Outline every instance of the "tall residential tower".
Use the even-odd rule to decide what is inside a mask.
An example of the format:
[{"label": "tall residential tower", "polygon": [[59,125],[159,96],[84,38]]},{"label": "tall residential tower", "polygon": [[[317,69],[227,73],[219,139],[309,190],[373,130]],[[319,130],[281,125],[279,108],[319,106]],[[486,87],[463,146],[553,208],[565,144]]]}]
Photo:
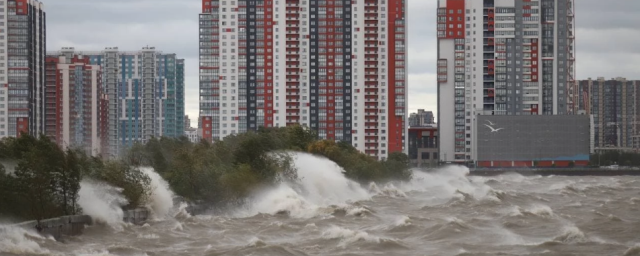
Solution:
[{"label": "tall residential tower", "polygon": [[575,35],[574,0],[439,0],[437,14],[438,57],[437,64],[438,96],[438,113],[440,160],[446,162],[469,162],[477,159],[476,140],[478,127],[474,127],[476,115],[556,115],[573,114],[578,95],[575,91],[575,51],[574,47]]},{"label": "tall residential tower", "polygon": [[135,143],[144,143],[152,137],[179,137],[184,135],[184,60],[180,59],[174,54],[165,54],[152,47],[144,47],[138,51],[121,51],[116,47],[107,47],[104,51],[92,52],[76,51],[72,48],[65,48],[60,52],[51,54],[58,55],[73,56],[87,65],[94,66],[99,66],[102,73],[102,95],[97,103],[100,107],[100,133],[102,144],[102,152],[105,157],[116,157],[125,149]]},{"label": "tall residential tower", "polygon": [[629,80],[620,77],[613,79],[607,79],[600,77],[594,80],[590,79],[577,81],[580,94],[578,111],[582,114],[593,115],[594,145],[597,150],[618,149],[624,149],[639,148],[633,144],[640,136],[640,80]]},{"label": "tall residential tower", "polygon": [[102,71],[100,65],[91,65],[88,56],[76,55],[73,48],[63,48],[60,52],[49,52],[46,59],[46,83],[45,134],[51,138],[64,148],[68,147],[79,148],[95,156],[103,154],[101,123],[107,121],[101,119],[106,109],[101,108],[101,100],[103,96],[102,81]]},{"label": "tall residential tower", "polygon": [[222,139],[231,134],[256,130],[260,127],[280,127],[299,124],[317,131],[321,138],[350,142],[358,149],[373,157],[385,158],[390,152],[405,151],[407,105],[406,38],[406,0],[358,0],[354,1],[338,0],[241,0],[235,1],[203,0],[200,22],[200,114],[199,123],[204,140]]},{"label": "tall residential tower", "polygon": [[32,135],[38,135],[44,132],[44,92],[46,45],[46,18],[43,4],[35,0],[0,0],[0,137],[17,136],[22,132],[26,132]]}]

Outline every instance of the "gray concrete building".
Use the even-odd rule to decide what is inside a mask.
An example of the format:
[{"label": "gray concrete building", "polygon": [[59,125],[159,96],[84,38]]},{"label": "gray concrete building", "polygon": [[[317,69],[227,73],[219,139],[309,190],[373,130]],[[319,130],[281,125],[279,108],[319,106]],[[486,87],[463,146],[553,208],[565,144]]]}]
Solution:
[{"label": "gray concrete building", "polygon": [[412,127],[421,127],[430,126],[435,124],[435,120],[434,115],[432,111],[426,111],[423,109],[418,109],[418,111],[414,113],[411,113],[409,117],[409,126]]}]

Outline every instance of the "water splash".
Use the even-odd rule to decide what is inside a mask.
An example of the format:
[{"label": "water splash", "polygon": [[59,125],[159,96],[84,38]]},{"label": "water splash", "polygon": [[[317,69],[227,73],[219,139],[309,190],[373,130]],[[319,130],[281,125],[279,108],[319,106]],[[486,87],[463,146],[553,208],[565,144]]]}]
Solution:
[{"label": "water splash", "polygon": [[46,240],[46,239],[34,231],[30,231],[14,226],[0,226],[0,254],[4,255],[6,253],[18,255],[34,255],[32,254],[40,255],[44,254],[49,255],[50,251],[44,248],[42,248],[38,242]]},{"label": "water splash", "polygon": [[251,199],[252,203],[242,215],[247,216],[251,216],[261,213],[274,214],[285,213],[293,217],[304,218],[313,217],[320,213],[320,209],[333,205],[343,205],[349,202],[354,202],[368,199],[372,196],[357,183],[348,179],[344,175],[344,170],[333,162],[327,159],[304,153],[290,153],[294,159],[294,166],[296,167],[299,180],[294,183],[283,183],[276,187],[258,194]]},{"label": "water splash", "polygon": [[572,226],[574,227],[565,227],[564,231],[559,235],[555,237],[553,241],[562,243],[567,244],[572,244],[589,242],[589,240],[585,234],[578,227]]},{"label": "water splash", "polygon": [[469,173],[469,169],[463,166],[447,166],[436,170],[428,172],[414,170],[413,175],[411,180],[407,182],[403,182],[398,185],[398,189],[406,193],[413,192],[427,192],[433,196],[433,203],[439,204],[454,199],[465,201],[469,201],[469,199],[484,200],[488,200],[500,202],[503,192],[494,190],[484,182],[471,179],[467,176]]},{"label": "water splash", "polygon": [[171,190],[167,182],[152,168],[147,167],[143,167],[139,169],[150,178],[151,182],[151,197],[147,205],[147,206],[151,211],[154,218],[162,219],[168,216],[169,212],[174,206],[173,202],[173,198],[174,194]]},{"label": "water splash", "polygon": [[122,206],[126,205],[128,202],[121,193],[122,189],[111,186],[105,183],[88,180],[84,180],[80,182],[80,187],[78,203],[82,209],[84,214],[91,216],[95,223],[105,224],[117,229],[121,229],[124,224]]},{"label": "water splash", "polygon": [[337,226],[331,226],[322,233],[323,238],[328,239],[340,239],[341,243],[339,245],[344,246],[358,241],[362,241],[378,243],[381,241],[381,238],[370,234],[365,231],[353,230]]}]

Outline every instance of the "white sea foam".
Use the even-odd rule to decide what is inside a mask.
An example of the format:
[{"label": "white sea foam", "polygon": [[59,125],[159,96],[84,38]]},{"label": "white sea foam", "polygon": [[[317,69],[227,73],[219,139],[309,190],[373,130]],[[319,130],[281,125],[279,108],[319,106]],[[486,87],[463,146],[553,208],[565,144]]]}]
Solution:
[{"label": "white sea foam", "polygon": [[396,227],[406,226],[410,226],[412,223],[411,219],[407,216],[400,216],[395,220],[394,225]]},{"label": "white sea foam", "polygon": [[147,206],[152,212],[153,217],[157,218],[162,219],[168,216],[169,212],[173,206],[173,198],[174,194],[171,190],[168,184],[159,174],[155,172],[153,168],[143,167],[139,169],[150,178],[151,182],[151,197],[147,205]]},{"label": "white sea foam", "polygon": [[469,169],[462,166],[447,166],[434,171],[426,172],[414,170],[412,179],[407,182],[403,182],[398,186],[399,190],[406,193],[413,191],[427,192],[432,195],[437,199],[446,201],[452,199],[457,199],[465,201],[470,199],[495,201],[500,202],[500,197],[504,195],[503,191],[494,190],[481,180],[468,179]]},{"label": "white sea foam", "polygon": [[321,213],[321,209],[333,205],[337,205],[344,208],[350,214],[355,214],[362,213],[363,209],[347,209],[346,203],[369,199],[372,195],[359,185],[359,184],[348,179],[343,174],[344,170],[333,162],[325,158],[319,157],[304,153],[292,153],[299,180],[295,184],[283,183],[276,187],[258,194],[252,198],[252,202],[247,211],[244,212],[240,215],[251,216],[260,213],[274,214],[281,213],[286,213],[293,217],[303,218],[314,217]]},{"label": "white sea foam", "polygon": [[80,187],[78,203],[82,209],[84,214],[90,215],[94,222],[108,225],[117,229],[121,229],[124,224],[122,207],[128,203],[127,201],[121,193],[122,189],[114,187],[102,182],[97,182],[89,180],[84,180],[80,182]]},{"label": "white sea foam", "polygon": [[585,234],[578,228],[574,226],[570,227],[565,227],[562,233],[554,238],[554,242],[559,242],[567,244],[584,243],[589,241],[589,240]]},{"label": "white sea foam", "polygon": [[41,247],[38,241],[42,241],[48,239],[38,234],[34,231],[28,231],[19,227],[9,226],[0,226],[0,256],[6,253],[20,255],[51,255],[51,252],[45,248]]},{"label": "white sea foam", "polygon": [[350,244],[359,241],[364,241],[378,243],[382,240],[378,237],[370,234],[364,231],[356,231],[349,229],[337,226],[331,226],[325,230],[322,234],[323,238],[328,239],[340,239],[340,245],[342,246]]}]

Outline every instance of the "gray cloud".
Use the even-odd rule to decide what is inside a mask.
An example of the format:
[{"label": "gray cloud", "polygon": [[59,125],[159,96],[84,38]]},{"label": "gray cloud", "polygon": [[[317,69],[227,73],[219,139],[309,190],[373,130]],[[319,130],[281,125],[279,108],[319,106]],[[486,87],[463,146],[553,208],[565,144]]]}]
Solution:
[{"label": "gray cloud", "polygon": [[[179,57],[186,59],[186,81],[187,91],[186,108],[195,126],[197,121],[198,111],[198,16],[201,6],[201,0],[43,0],[47,13],[48,50],[56,50],[64,46],[73,46],[80,50],[100,50],[108,46],[117,46],[124,50],[137,50],[146,45],[155,46],[165,52],[177,53]],[[621,76],[633,79],[640,79],[640,47],[635,46],[640,39],[640,16],[635,15],[640,8],[640,0],[576,0],[577,36],[576,41],[577,73],[578,79],[594,78],[601,76],[609,78]],[[411,112],[421,107],[436,112],[437,86],[435,78],[437,53],[436,28],[436,14],[437,0],[407,0],[409,7],[408,21],[409,37],[409,107]]]},{"label": "gray cloud", "polygon": [[620,28],[625,28],[638,29],[637,27],[640,22],[640,16],[637,15],[638,10],[640,10],[640,1],[630,0],[575,0],[576,4],[576,16],[579,22],[578,26],[584,28],[606,30]]}]

